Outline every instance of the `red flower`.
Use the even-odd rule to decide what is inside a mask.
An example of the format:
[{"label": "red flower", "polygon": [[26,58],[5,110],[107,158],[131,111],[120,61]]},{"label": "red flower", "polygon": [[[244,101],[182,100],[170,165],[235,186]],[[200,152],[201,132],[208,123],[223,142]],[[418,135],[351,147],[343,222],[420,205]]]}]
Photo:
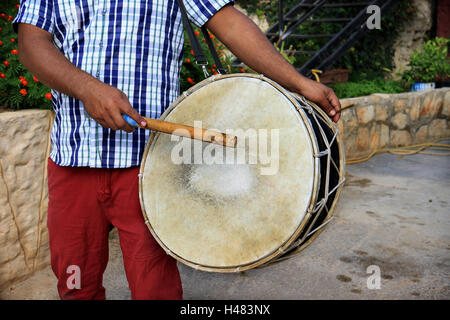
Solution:
[{"label": "red flower", "polygon": [[20,8],[20,4],[16,4],[16,8],[19,9]]},{"label": "red flower", "polygon": [[27,92],[25,89],[22,89],[18,92],[24,96],[28,93]]},{"label": "red flower", "polygon": [[188,77],[187,80],[190,84],[195,84],[195,82],[192,78]]},{"label": "red flower", "polygon": [[243,73],[244,73],[244,69],[242,68],[240,68],[240,72]]},{"label": "red flower", "polygon": [[0,28],[0,32],[4,29]]},{"label": "red flower", "polygon": [[186,61],[186,63],[190,63],[191,62],[189,58],[187,58]]},{"label": "red flower", "polygon": [[16,55],[18,54],[18,50],[17,49],[13,49],[12,51],[11,49],[11,54]]},{"label": "red flower", "polygon": [[0,78],[4,78],[7,76],[5,74],[1,73],[0,74]]},{"label": "red flower", "polygon": [[0,41],[0,46],[4,44],[2,43],[4,42]]},{"label": "red flower", "polygon": [[189,52],[193,55],[194,55],[194,51],[192,50]]},{"label": "red flower", "polygon": [[51,92],[49,92],[45,94],[45,98],[49,100],[53,99],[52,98]]},{"label": "red flower", "polygon": [[8,61],[4,61],[3,63],[7,68],[10,64],[10,62]]},{"label": "red flower", "polygon": [[13,17],[12,16],[8,16],[8,21],[12,21],[13,19]]},{"label": "red flower", "polygon": [[0,16],[2,18],[6,17],[6,14],[5,13],[1,13]]},{"label": "red flower", "polygon": [[24,80],[21,80],[22,85],[24,85],[24,86],[28,85],[28,81],[26,79],[22,79]]},{"label": "red flower", "polygon": [[33,79],[35,82],[39,82],[39,80],[34,76],[33,75]]},{"label": "red flower", "polygon": [[12,38],[9,40],[12,42],[16,42],[16,39]]},{"label": "red flower", "polygon": [[195,31],[195,35],[197,36],[201,36],[200,35],[199,31]]}]

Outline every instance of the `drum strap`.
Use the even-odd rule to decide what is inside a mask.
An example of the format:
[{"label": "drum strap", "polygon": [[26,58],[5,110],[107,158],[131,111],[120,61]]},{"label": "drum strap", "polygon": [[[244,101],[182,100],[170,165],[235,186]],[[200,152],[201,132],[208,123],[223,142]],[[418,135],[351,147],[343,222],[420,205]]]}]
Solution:
[{"label": "drum strap", "polygon": [[[195,35],[193,27],[189,21],[186,9],[184,5],[183,0],[177,0],[179,5],[182,16],[183,23],[189,37],[196,62],[196,64],[202,66],[205,76],[209,76],[206,70],[206,66],[208,65],[208,61],[202,49],[199,41]],[[201,29],[206,42],[216,65],[217,71],[221,74],[227,74],[221,63],[218,55],[214,47],[214,45],[211,39],[208,31],[205,26],[202,26]]]}]

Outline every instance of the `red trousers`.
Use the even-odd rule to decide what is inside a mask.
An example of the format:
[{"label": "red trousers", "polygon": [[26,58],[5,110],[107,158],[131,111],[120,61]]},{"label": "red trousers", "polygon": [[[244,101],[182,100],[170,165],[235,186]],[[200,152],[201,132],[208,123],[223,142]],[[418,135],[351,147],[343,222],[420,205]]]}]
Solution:
[{"label": "red trousers", "polygon": [[138,167],[122,169],[102,169],[82,167],[66,167],[58,166],[49,158],[48,168],[49,203],[47,224],[49,232],[51,260],[52,268],[58,280],[58,291],[61,299],[105,299],[105,290],[102,284],[103,276],[108,260],[108,236],[112,226],[116,227],[118,231],[126,275],[133,299],[182,299],[182,285],[175,259],[167,255],[154,239],[144,222],[138,196]]}]

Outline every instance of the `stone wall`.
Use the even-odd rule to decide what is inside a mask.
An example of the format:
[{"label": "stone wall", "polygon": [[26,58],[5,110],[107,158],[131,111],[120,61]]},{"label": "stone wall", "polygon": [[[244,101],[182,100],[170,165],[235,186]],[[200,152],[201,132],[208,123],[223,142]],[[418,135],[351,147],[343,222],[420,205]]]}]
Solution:
[{"label": "stone wall", "polygon": [[450,138],[450,118],[449,114],[450,102],[450,88],[390,95],[382,94],[375,94],[368,96],[341,100],[342,107],[346,109],[342,111],[341,120],[338,124],[344,142],[347,159],[354,159],[366,156],[376,150],[417,144],[436,141],[441,139]]},{"label": "stone wall", "polygon": [[6,288],[11,284],[26,278],[36,271],[48,266],[50,262],[48,244],[48,234],[46,226],[47,205],[48,201],[46,166],[49,149],[49,132],[53,115],[52,111],[38,110],[26,110],[28,111],[8,112],[0,113],[0,291]]}]

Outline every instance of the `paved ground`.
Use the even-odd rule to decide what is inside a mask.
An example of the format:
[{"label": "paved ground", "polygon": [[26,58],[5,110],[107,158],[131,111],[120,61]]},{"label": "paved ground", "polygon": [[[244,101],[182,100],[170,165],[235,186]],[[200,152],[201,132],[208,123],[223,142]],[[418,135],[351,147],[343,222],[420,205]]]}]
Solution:
[{"label": "paved ground", "polygon": [[[388,154],[376,156],[367,162],[347,167],[347,182],[335,214],[335,218],[311,245],[300,254],[283,262],[260,269],[253,269],[241,274],[216,274],[197,271],[183,265],[179,265],[183,283],[185,299],[450,299],[450,157],[422,155],[400,157]],[[49,268],[18,284],[0,295],[4,299],[56,299],[55,279]],[[117,239],[111,239],[110,260],[104,279],[108,299],[130,299]],[[371,265],[379,266],[381,274],[381,289],[371,289],[367,288],[367,268]]]}]

